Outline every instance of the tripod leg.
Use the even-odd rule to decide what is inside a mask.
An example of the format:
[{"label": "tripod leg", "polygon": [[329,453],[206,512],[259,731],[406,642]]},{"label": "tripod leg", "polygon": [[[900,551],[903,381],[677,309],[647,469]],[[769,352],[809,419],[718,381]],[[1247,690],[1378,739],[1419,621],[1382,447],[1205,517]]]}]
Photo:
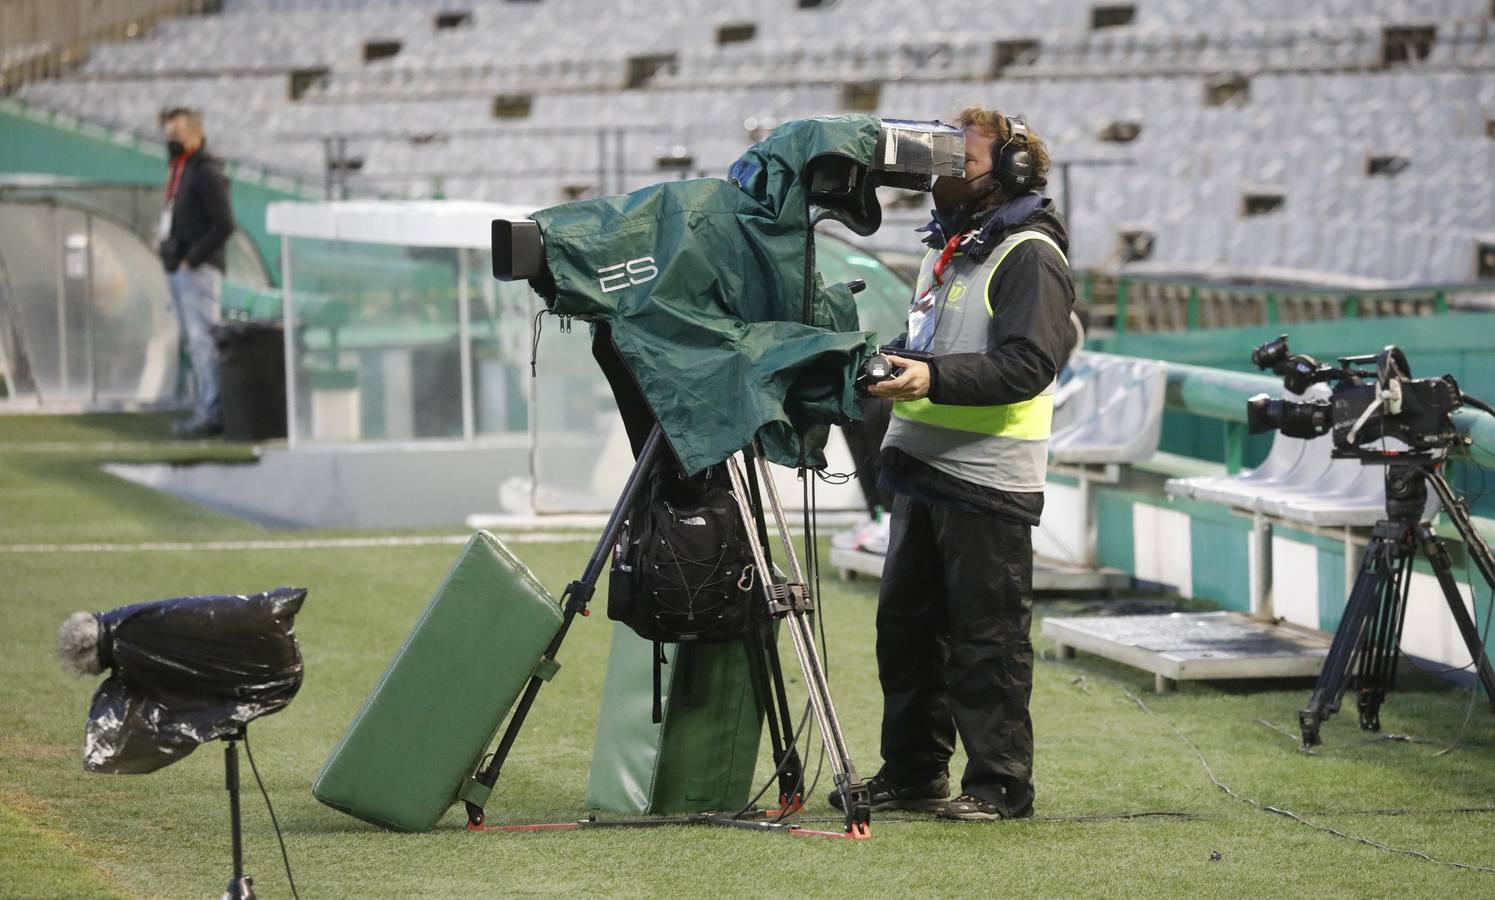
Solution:
[{"label": "tripod leg", "polygon": [[254,900],[253,879],[243,872],[243,862],[240,798],[240,785],[237,743],[242,737],[243,731],[227,739],[225,750],[225,786],[229,795],[233,873],[224,896],[233,900]]},{"label": "tripod leg", "polygon": [[1303,746],[1313,746],[1320,743],[1319,733],[1320,725],[1338,710],[1351,668],[1360,649],[1365,629],[1378,608],[1389,573],[1386,556],[1389,551],[1388,539],[1382,535],[1384,523],[1378,523],[1366,550],[1340,622],[1307,706],[1298,713]]},{"label": "tripod leg", "polygon": [[1442,541],[1435,536],[1430,525],[1422,523],[1417,530],[1417,536],[1442,590],[1451,613],[1473,661],[1477,675],[1489,701],[1495,705],[1495,671],[1493,671],[1475,622],[1466,608],[1454,577],[1448,552]]},{"label": "tripod leg", "polygon": [[[633,507],[657,461],[667,448],[661,426],[655,424],[637,458],[632,471],[580,579],[569,584],[563,594],[563,617],[561,626],[545,650],[544,659],[554,659],[576,615],[584,614],[629,510]],[[492,788],[545,679],[537,675],[530,678],[494,753],[472,780],[486,789]],[[470,829],[480,829],[485,819],[484,807],[471,800],[464,800]]]},{"label": "tripod leg", "polygon": [[775,521],[789,571],[791,593],[796,588],[801,599],[791,603],[787,618],[792,643],[804,674],[811,703],[832,768],[833,778],[844,799],[847,832],[859,834],[865,833],[870,822],[870,797],[852,762],[836,712],[815,639],[813,620],[813,599],[809,595],[774,482],[760,454],[755,460]]},{"label": "tripod leg", "polygon": [[[776,704],[777,715],[783,734],[787,736],[786,757],[787,763],[776,757],[775,763],[780,772],[781,810],[803,804],[803,770],[796,743],[795,721],[789,704],[774,630],[765,625],[758,640],[761,651],[761,658],[766,664],[772,683],[772,702]],[[750,511],[754,520],[755,530],[765,566],[762,577],[766,583],[773,584],[776,577],[771,547],[769,541],[757,470],[751,463],[755,456],[755,448],[750,446],[742,452],[747,463],[746,472]],[[764,707],[772,721],[776,708],[765,703]]]},{"label": "tripod leg", "polygon": [[[1409,575],[1412,553],[1404,553],[1390,562],[1390,577],[1385,584],[1374,620],[1362,643],[1359,676],[1357,680],[1359,722],[1363,730],[1380,731],[1379,712],[1388,690],[1393,686],[1399,655],[1400,637],[1404,621],[1410,582]],[[1403,551],[1409,548],[1398,545],[1396,550]]]}]

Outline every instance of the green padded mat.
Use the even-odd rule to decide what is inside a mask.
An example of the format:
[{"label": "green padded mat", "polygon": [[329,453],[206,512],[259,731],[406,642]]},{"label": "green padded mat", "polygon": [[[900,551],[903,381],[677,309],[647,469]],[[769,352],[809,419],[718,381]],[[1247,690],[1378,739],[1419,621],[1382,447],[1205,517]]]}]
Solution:
[{"label": "green padded mat", "polygon": [[615,625],[587,794],[588,807],[605,811],[664,814],[711,811],[736,811],[750,799],[763,719],[755,700],[744,648],[740,643],[697,645],[664,645],[669,664],[662,667],[664,722],[653,724],[652,644],[625,627]]},{"label": "green padded mat", "polygon": [[429,831],[455,801],[464,781],[475,771],[490,742],[562,624],[562,614],[556,602],[527,568],[492,535],[481,531],[472,538],[315,781],[312,794],[323,803],[376,825],[403,831]]}]

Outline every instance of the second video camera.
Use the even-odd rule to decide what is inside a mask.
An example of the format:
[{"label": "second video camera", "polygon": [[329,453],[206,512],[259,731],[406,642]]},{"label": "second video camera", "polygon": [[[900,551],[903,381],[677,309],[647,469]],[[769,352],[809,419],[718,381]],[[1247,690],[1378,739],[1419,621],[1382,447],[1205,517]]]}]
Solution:
[{"label": "second video camera", "polygon": [[1377,451],[1360,449],[1388,437],[1399,439],[1414,453],[1452,447],[1459,439],[1451,416],[1462,404],[1462,393],[1451,375],[1413,380],[1405,355],[1396,346],[1388,346],[1379,354],[1339,358],[1339,367],[1320,364],[1314,357],[1290,352],[1285,334],[1254,349],[1251,358],[1255,366],[1282,376],[1285,389],[1299,395],[1316,383],[1333,383],[1329,397],[1297,401],[1260,394],[1247,400],[1247,427],[1252,434],[1276,430],[1289,437],[1308,439],[1333,431],[1334,456],[1371,456]]}]

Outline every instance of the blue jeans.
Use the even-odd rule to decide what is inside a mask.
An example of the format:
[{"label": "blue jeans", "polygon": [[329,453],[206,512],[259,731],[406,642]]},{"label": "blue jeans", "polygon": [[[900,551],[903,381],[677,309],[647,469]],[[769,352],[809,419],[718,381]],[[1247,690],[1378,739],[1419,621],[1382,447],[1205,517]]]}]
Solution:
[{"label": "blue jeans", "polygon": [[214,423],[219,422],[218,357],[212,329],[219,320],[219,307],[223,275],[217,268],[206,265],[189,270],[183,265],[167,276],[170,289],[181,330],[186,339],[188,353],[196,385],[196,395],[191,424]]}]

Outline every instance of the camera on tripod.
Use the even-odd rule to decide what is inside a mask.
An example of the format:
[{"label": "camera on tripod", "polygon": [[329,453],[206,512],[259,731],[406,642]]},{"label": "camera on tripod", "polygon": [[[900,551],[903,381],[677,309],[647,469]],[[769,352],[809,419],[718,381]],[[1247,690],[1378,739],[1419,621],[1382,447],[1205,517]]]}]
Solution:
[{"label": "camera on tripod", "polygon": [[1296,401],[1259,394],[1247,400],[1247,427],[1252,434],[1276,430],[1289,437],[1310,439],[1333,431],[1333,457],[1374,459],[1384,455],[1377,449],[1362,449],[1387,437],[1401,440],[1411,452],[1421,453],[1454,447],[1460,439],[1451,416],[1462,404],[1464,398],[1452,375],[1413,380],[1405,354],[1395,346],[1387,346],[1380,354],[1340,357],[1338,367],[1319,363],[1314,357],[1290,352],[1285,334],[1254,349],[1251,358],[1256,367],[1281,375],[1287,391],[1302,395],[1314,384],[1331,383],[1330,397]]},{"label": "camera on tripod", "polygon": [[[1361,728],[1380,730],[1380,708],[1388,691],[1394,686],[1414,559],[1421,554],[1429,563],[1488,699],[1495,705],[1495,668],[1455,581],[1450,555],[1428,518],[1428,487],[1464,542],[1465,552],[1491,588],[1495,590],[1495,556],[1473,525],[1467,505],[1456,495],[1441,471],[1453,450],[1465,447],[1451,414],[1465,404],[1495,416],[1495,407],[1461,392],[1452,375],[1413,380],[1404,352],[1392,345],[1375,355],[1340,357],[1338,367],[1321,364],[1310,356],[1290,352],[1285,334],[1254,349],[1252,363],[1281,376],[1288,391],[1301,395],[1316,383],[1332,384],[1329,397],[1300,400],[1275,399],[1261,393],[1247,400],[1247,426],[1252,434],[1276,430],[1289,437],[1310,439],[1333,431],[1332,457],[1357,459],[1364,465],[1385,465],[1386,516],[1374,525],[1316,687],[1298,717],[1304,747],[1320,743],[1320,726],[1339,709],[1347,686],[1355,686]],[[1371,446],[1385,438],[1399,440],[1406,447]]]}]

